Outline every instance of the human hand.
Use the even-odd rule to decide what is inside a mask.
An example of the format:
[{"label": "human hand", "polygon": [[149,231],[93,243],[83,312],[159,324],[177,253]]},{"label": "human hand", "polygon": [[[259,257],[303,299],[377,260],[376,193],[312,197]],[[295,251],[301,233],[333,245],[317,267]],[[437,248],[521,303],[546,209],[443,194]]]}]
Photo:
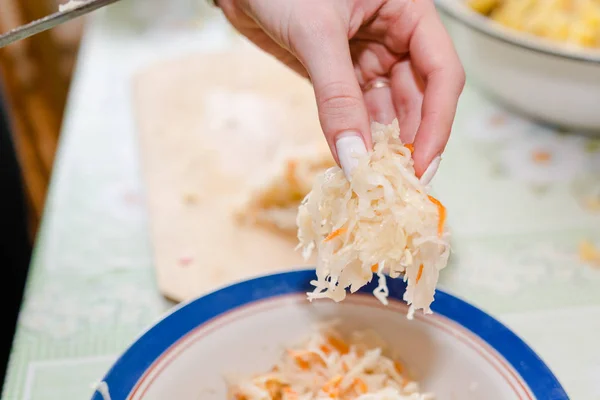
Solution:
[{"label": "human hand", "polygon": [[453,45],[438,16],[432,0],[219,0],[218,4],[227,18],[236,29],[259,47],[277,58],[299,74],[311,80],[315,93],[321,126],[334,157],[348,177],[355,163],[354,154],[360,154],[371,148],[370,117],[377,122],[388,123],[398,117],[403,142],[414,144],[413,158],[417,175],[427,184],[433,177],[450,134],[458,100],[465,82],[464,72]]}]

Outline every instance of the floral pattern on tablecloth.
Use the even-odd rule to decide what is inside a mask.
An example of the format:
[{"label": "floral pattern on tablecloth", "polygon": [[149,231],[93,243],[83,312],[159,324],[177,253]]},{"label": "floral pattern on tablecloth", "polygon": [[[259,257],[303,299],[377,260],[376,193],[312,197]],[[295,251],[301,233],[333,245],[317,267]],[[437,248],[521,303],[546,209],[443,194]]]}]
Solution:
[{"label": "floral pattern on tablecloth", "polygon": [[[476,304],[493,313],[529,311],[555,308],[558,300],[562,306],[571,306],[592,305],[597,303],[597,291],[600,286],[600,267],[583,259],[579,250],[579,244],[585,241],[600,249],[600,232],[593,234],[586,231],[572,231],[574,232],[506,236],[494,235],[462,241],[456,244],[449,264],[439,277],[441,286],[468,299]],[[540,293],[552,294],[547,296],[540,296]]]},{"label": "floral pattern on tablecloth", "polygon": [[81,272],[75,273],[71,271],[55,273],[45,279],[43,284],[35,284],[36,295],[25,303],[19,325],[24,329],[57,339],[66,339],[101,326],[111,327],[123,320],[129,325],[141,327],[146,325],[155,318],[157,312],[165,311],[174,304],[165,299],[154,295],[158,291],[152,276],[141,276],[134,271],[122,270],[113,270],[102,274]]},{"label": "floral pattern on tablecloth", "polygon": [[507,111],[478,94],[473,94],[481,103],[481,107],[464,125],[464,129],[459,132],[471,140],[486,156],[490,163],[490,170],[496,175],[521,182],[535,192],[543,195],[552,186],[568,184],[574,196],[591,211],[600,211],[600,138],[588,136],[582,133],[558,131],[531,121]]}]

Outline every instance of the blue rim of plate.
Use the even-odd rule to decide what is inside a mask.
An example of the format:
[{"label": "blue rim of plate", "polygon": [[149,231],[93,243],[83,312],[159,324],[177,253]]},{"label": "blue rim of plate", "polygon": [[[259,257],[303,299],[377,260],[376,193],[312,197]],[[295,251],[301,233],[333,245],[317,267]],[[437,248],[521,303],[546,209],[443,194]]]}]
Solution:
[{"label": "blue rim of plate", "polygon": [[[146,370],[167,350],[190,331],[229,311],[259,300],[285,295],[309,292],[313,289],[309,282],[315,278],[314,269],[285,272],[258,277],[229,285],[189,302],[179,305],[145,332],[124,352],[107,373],[103,379],[108,385],[112,400],[125,400]],[[550,369],[526,343],[504,325],[483,311],[464,301],[441,290],[437,290],[435,300],[432,305],[433,312],[442,315],[459,324],[476,335],[497,351],[517,372],[537,399],[552,400],[569,399],[564,389]],[[400,279],[388,279],[389,297],[401,301],[407,285]],[[375,279],[357,292],[361,293],[371,293],[378,284]],[[96,391],[91,400],[103,400],[102,395]]]}]

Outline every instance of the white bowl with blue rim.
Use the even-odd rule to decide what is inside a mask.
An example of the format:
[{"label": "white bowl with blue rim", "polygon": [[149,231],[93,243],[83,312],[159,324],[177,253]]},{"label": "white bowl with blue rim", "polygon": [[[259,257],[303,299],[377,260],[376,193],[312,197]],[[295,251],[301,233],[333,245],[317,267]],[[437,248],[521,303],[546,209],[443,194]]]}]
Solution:
[{"label": "white bowl with blue rim", "polygon": [[[505,326],[484,312],[457,298],[438,289],[432,306],[433,314],[427,316],[418,311],[412,321],[405,318],[408,308],[401,298],[406,288],[401,279],[388,279],[391,303],[385,307],[372,296],[376,281],[339,303],[328,300],[316,300],[311,303],[305,298],[315,274],[314,270],[300,270],[264,276],[233,284],[177,307],[138,338],[120,357],[104,377],[102,387],[108,390],[111,400],[221,400],[227,398],[228,388],[226,378],[233,375],[251,376],[269,370],[277,360],[283,349],[297,344],[310,335],[315,323],[336,319],[341,320],[341,330],[374,329],[389,344],[393,352],[400,355],[412,378],[418,381],[424,390],[434,392],[438,399],[528,399],[557,400],[569,398],[555,376],[531,348]],[[97,390],[92,400],[103,400],[103,394]]]},{"label": "white bowl with blue rim", "polygon": [[467,0],[434,0],[453,39],[457,51],[470,81],[504,105],[541,122],[572,130],[580,130],[592,134],[600,135],[600,49],[581,48],[558,43],[532,35],[510,29],[472,10],[467,4]]}]

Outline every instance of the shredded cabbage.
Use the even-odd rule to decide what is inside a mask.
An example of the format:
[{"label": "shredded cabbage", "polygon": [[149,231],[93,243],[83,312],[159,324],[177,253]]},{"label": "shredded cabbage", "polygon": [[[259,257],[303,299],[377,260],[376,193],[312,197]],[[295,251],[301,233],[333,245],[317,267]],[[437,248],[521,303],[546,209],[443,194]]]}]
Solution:
[{"label": "shredded cabbage", "polygon": [[385,343],[372,332],[356,332],[348,342],[335,329],[330,328],[323,330],[319,330],[308,339],[302,347],[286,350],[281,359],[270,372],[239,382],[231,387],[230,398],[236,400],[327,400],[334,398],[340,400],[426,400],[435,398],[429,393],[420,393],[418,383],[409,379],[406,369],[399,361],[395,361],[383,354]]},{"label": "shredded cabbage", "polygon": [[409,318],[419,309],[431,314],[430,305],[433,301],[440,270],[446,266],[450,250],[449,235],[445,228],[445,208],[438,200],[428,195],[428,188],[416,177],[411,156],[412,146],[403,144],[400,139],[399,123],[395,120],[391,125],[372,123],[373,151],[358,159],[358,164],[349,180],[344,175],[343,171],[336,165],[316,177],[311,191],[301,203],[297,217],[299,247],[303,252],[304,259],[308,259],[316,248],[318,255],[314,292],[308,293],[308,299],[329,298],[339,302],[345,298],[347,287],[352,294],[371,281],[374,272],[380,283],[373,293],[382,303],[387,304],[388,289],[386,283],[386,275],[396,278],[403,274],[407,287],[403,299],[410,305]]},{"label": "shredded cabbage", "polygon": [[259,182],[253,185],[251,192],[236,212],[236,218],[239,222],[273,228],[280,233],[295,237],[297,230],[296,219],[299,205],[304,197],[310,192],[315,176],[320,173],[335,165],[334,161],[328,148],[323,149],[312,146],[306,149],[297,149],[293,155],[287,156],[282,156],[283,160],[276,160],[273,164],[277,166],[273,168],[274,172],[268,173],[268,179],[264,179],[265,174],[261,173]]}]

